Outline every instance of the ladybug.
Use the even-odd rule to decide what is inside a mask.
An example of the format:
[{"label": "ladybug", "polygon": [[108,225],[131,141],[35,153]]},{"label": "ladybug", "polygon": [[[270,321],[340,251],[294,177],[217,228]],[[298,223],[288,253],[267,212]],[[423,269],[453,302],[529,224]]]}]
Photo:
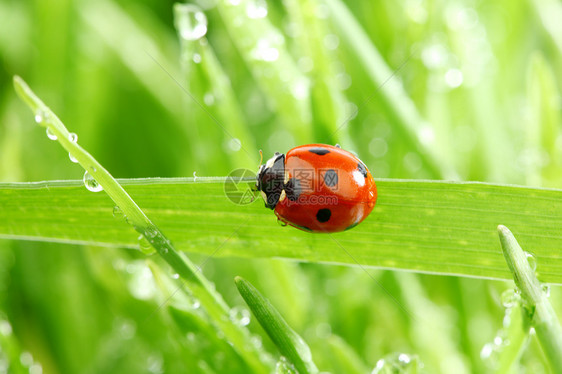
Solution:
[{"label": "ladybug", "polygon": [[364,163],[351,153],[336,146],[321,144],[310,144],[296,147],[288,151],[286,155],[278,152],[264,164],[260,166],[257,177],[256,187],[263,197],[266,207],[272,209],[280,222],[308,232],[329,233],[351,229],[364,220],[374,208],[377,198],[377,191],[374,179]]}]

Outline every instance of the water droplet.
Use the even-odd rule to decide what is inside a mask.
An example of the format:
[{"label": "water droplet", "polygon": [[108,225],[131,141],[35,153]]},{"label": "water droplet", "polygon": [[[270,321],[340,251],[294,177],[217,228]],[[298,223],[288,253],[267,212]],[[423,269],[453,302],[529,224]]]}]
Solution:
[{"label": "water droplet", "polygon": [[313,69],[314,65],[313,60],[309,57],[305,56],[298,59],[297,64],[300,70],[304,73],[310,72]]},{"label": "water droplet", "polygon": [[286,227],[288,224],[287,222],[283,221],[282,220],[278,218],[277,221],[278,225],[282,227]]},{"label": "water droplet", "polygon": [[275,374],[297,374],[297,372],[292,363],[288,362],[286,358],[283,355],[278,362],[276,364]]},{"label": "water droplet", "polygon": [[323,40],[324,46],[329,50],[335,50],[339,45],[339,38],[337,35],[333,34],[329,34],[325,36]]},{"label": "water droplet", "polygon": [[193,58],[192,58],[194,62],[194,63],[198,64],[200,63],[202,59],[200,54],[198,53],[194,53]]},{"label": "water droplet", "polygon": [[352,80],[350,75],[346,73],[340,73],[336,75],[336,82],[340,90],[344,90],[348,89],[351,85],[352,84]]},{"label": "water droplet", "polygon": [[72,143],[76,143],[78,138],[77,134],[75,133],[69,133],[68,137],[69,141],[74,142]]},{"label": "water droplet", "polygon": [[120,336],[124,339],[130,339],[134,337],[136,333],[136,327],[135,323],[131,320],[118,320],[117,325],[117,329]]},{"label": "water droplet", "polygon": [[297,79],[294,84],[291,85],[291,94],[298,100],[302,100],[307,98],[309,94],[309,83],[308,79],[304,78],[300,79]]},{"label": "water droplet", "polygon": [[228,147],[230,151],[236,152],[240,150],[241,148],[241,141],[237,138],[233,138],[228,141]]},{"label": "water droplet", "polygon": [[276,61],[279,57],[279,53],[278,49],[271,45],[272,44],[270,40],[266,38],[259,39],[255,48],[251,51],[251,55],[256,59],[265,61],[270,62]]},{"label": "water droplet", "polygon": [[48,113],[40,109],[36,112],[34,119],[35,119],[36,123],[40,124],[45,121],[48,117]]},{"label": "water droplet", "polygon": [[247,3],[246,8],[246,13],[249,18],[254,19],[264,18],[267,16],[268,12],[267,5],[265,0],[252,0]]},{"label": "water droplet", "polygon": [[528,252],[525,252],[526,257],[530,267],[531,267],[532,271],[536,271],[537,266],[537,262],[536,257],[532,254]]},{"label": "water droplet", "polygon": [[197,340],[195,333],[191,332],[190,332],[186,334],[186,339],[191,343],[195,343]]},{"label": "water droplet", "polygon": [[113,216],[116,218],[122,218],[124,217],[124,213],[120,207],[116,205],[113,209]]},{"label": "water droplet", "polygon": [[388,148],[387,142],[382,138],[373,138],[369,144],[369,150],[372,155],[377,158],[383,157],[387,152]]},{"label": "water droplet", "polygon": [[57,136],[54,134],[50,128],[51,127],[47,127],[46,129],[46,133],[47,137],[51,140],[57,140]]},{"label": "water droplet", "polygon": [[550,297],[550,285],[544,284],[546,285],[542,285],[542,290],[544,294],[546,297]]},{"label": "water droplet", "polygon": [[148,356],[146,364],[147,366],[148,371],[151,373],[159,374],[164,372],[163,367],[164,360],[161,354],[156,352]]},{"label": "water droplet", "polygon": [[422,52],[421,57],[424,64],[428,69],[438,69],[443,67],[447,64],[449,51],[441,44],[432,44],[424,49]]},{"label": "water droplet", "polygon": [[429,125],[425,125],[419,129],[418,134],[418,138],[421,143],[425,145],[429,145],[433,143],[435,139],[435,134],[433,128],[432,129]]},{"label": "water droplet", "polygon": [[508,289],[501,294],[501,299],[502,305],[506,308],[512,308],[516,306],[520,303],[521,299],[520,295],[516,293],[514,289]]},{"label": "water droplet", "polygon": [[74,163],[78,163],[78,160],[70,153],[68,154],[69,156],[70,161]]},{"label": "water droplet", "polygon": [[484,360],[490,358],[494,350],[494,345],[491,343],[486,343],[483,347],[480,353],[480,357]]},{"label": "water droplet", "polygon": [[250,322],[250,312],[246,309],[242,307],[234,307],[230,309],[229,314],[231,321],[240,326],[247,326]]},{"label": "water droplet", "polygon": [[23,366],[31,366],[33,363],[33,358],[30,352],[25,351],[20,354],[20,361]]},{"label": "water droplet", "polygon": [[175,21],[175,26],[178,31],[181,38],[187,41],[193,41],[202,38],[207,32],[207,18],[198,6],[191,4],[180,4],[178,3],[174,5]]},{"label": "water droplet", "polygon": [[84,175],[83,180],[85,186],[89,191],[94,192],[99,192],[103,190],[103,187],[86,171]]},{"label": "water droplet", "polygon": [[418,356],[414,355],[410,355],[403,353],[392,353],[377,361],[376,365],[371,374],[380,374],[403,373],[417,373],[423,368],[423,364],[420,360]]},{"label": "water droplet", "polygon": [[143,235],[139,235],[138,238],[139,247],[140,251],[147,255],[151,254],[155,252],[155,250],[150,243],[147,238]]},{"label": "water droplet", "polygon": [[459,69],[455,69],[453,68],[446,71],[445,76],[445,82],[448,86],[452,88],[456,88],[460,86],[463,82],[463,74]]},{"label": "water droplet", "polygon": [[154,297],[157,292],[156,286],[152,272],[144,261],[136,261],[127,265],[126,270],[130,275],[127,281],[127,287],[132,296],[140,300],[148,300]]},{"label": "water droplet", "polygon": [[29,374],[42,374],[43,372],[42,366],[38,363],[35,363],[29,367]]},{"label": "water droplet", "polygon": [[158,232],[157,228],[153,227],[148,227],[145,231],[145,235],[148,239],[152,239],[156,237],[158,233]]},{"label": "water droplet", "polygon": [[3,320],[1,321],[0,322],[0,334],[7,336],[11,335],[13,330],[11,325],[8,321],[4,320]]},{"label": "water droplet", "polygon": [[171,278],[174,279],[179,279],[180,277],[181,276],[177,273],[175,273],[171,275]]},{"label": "water droplet", "polygon": [[211,93],[209,92],[205,94],[203,99],[204,103],[208,106],[212,106],[213,105],[215,101],[215,96]]}]

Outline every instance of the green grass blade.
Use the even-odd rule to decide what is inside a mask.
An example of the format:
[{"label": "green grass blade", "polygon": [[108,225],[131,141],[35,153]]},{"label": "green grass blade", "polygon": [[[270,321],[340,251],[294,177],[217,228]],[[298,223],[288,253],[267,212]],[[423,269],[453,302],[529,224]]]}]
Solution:
[{"label": "green grass blade", "polygon": [[276,345],[283,356],[284,356],[293,364],[300,374],[310,374],[319,373],[312,359],[310,349],[301,337],[290,327],[279,313],[263,295],[247,281],[240,277],[236,277],[235,282],[241,295],[244,299],[261,325]]},{"label": "green grass blade", "polygon": [[342,1],[336,0],[328,0],[327,4],[330,8],[333,15],[332,20],[340,30],[342,37],[346,39],[355,52],[360,63],[371,79],[378,99],[382,101],[390,114],[395,118],[405,136],[417,149],[433,176],[441,178],[453,178],[456,174],[449,160],[444,159],[436,153],[434,144],[426,144],[420,141],[420,135],[426,125],[411,99],[407,95],[402,86],[393,79],[395,74],[386,63],[381,55],[362,28]]},{"label": "green grass blade", "polygon": [[112,201],[119,207],[127,221],[141,235],[139,243],[141,251],[151,247],[178,273],[210,316],[217,321],[217,325],[237,350],[240,355],[256,373],[266,373],[270,371],[267,364],[263,362],[257,350],[246,348],[250,342],[250,334],[246,329],[242,328],[228,318],[229,308],[220,295],[192,262],[176,250],[174,246],[159,228],[148,217],[122,187],[99,162],[72,139],[71,135],[64,125],[48,107],[36,96],[22,79],[16,76],[14,80],[15,89],[20,97],[27,103],[34,113],[36,122],[54,135],[59,142],[78,162],[103,188]]},{"label": "green grass blade", "polygon": [[[500,225],[498,231],[504,255],[508,265],[513,274],[514,279],[517,286],[521,291],[522,298],[525,302],[525,306],[531,313],[532,318],[531,322],[535,329],[537,336],[546,356],[550,363],[553,371],[557,373],[562,372],[562,328],[554,310],[535,275],[535,269],[532,269],[527,257],[526,253],[522,250],[514,236],[508,228]],[[540,261],[538,266],[542,267]]]},{"label": "green grass blade", "polygon": [[[162,230],[168,234],[178,249],[211,255],[220,243],[225,243],[214,256],[260,257],[265,258],[280,257],[306,261],[356,264],[355,260],[363,265],[444,274],[452,274],[486,278],[512,279],[494,234],[498,223],[509,224],[524,247],[531,248],[541,264],[539,277],[543,282],[562,283],[562,256],[560,252],[562,217],[562,191],[489,184],[401,180],[377,180],[379,199],[373,213],[359,226],[349,231],[332,235],[315,235],[277,225],[274,215],[259,201],[243,206],[235,205],[225,197],[222,179],[166,179],[119,180],[124,188]],[[8,238],[138,248],[137,234],[122,220],[112,216],[113,204],[106,195],[87,192],[80,180],[63,182],[5,183],[0,185],[0,238]],[[347,254],[332,238],[347,250]]]}]

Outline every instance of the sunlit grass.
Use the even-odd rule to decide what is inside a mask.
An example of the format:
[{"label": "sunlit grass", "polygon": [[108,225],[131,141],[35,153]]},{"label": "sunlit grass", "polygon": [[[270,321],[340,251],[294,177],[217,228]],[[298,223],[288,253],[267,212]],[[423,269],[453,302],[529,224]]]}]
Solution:
[{"label": "sunlit grass", "polygon": [[[458,185],[471,191],[423,190],[417,181],[404,190],[400,181],[381,180],[379,204],[368,221],[340,238],[344,247],[352,252],[360,238],[368,243],[354,256],[361,264],[445,273],[448,257],[455,260],[454,274],[506,278],[510,275],[494,231],[498,223],[509,226],[525,250],[536,253],[538,279],[559,282],[558,193],[537,187],[560,188],[560,99],[562,51],[556,15],[562,11],[557,1],[501,2],[492,3],[451,2],[289,1],[285,2],[223,1],[203,11],[208,23],[204,38],[178,38],[172,2],[103,2],[1,2],[0,12],[0,181],[81,180],[83,173],[37,126],[13,92],[12,75],[21,75],[80,138],[80,144],[117,178],[225,176],[234,168],[257,168],[260,148],[266,156],[306,142],[327,142],[357,152],[377,178],[444,179],[527,185],[530,189],[507,187],[481,195],[483,185]],[[334,373],[368,373],[377,365],[404,364],[404,358],[423,363],[427,372],[491,372],[511,367],[532,372],[547,372],[548,365],[534,335],[526,340],[513,325],[505,325],[501,293],[511,285],[486,280],[361,269],[325,238],[278,227],[271,212],[257,206],[237,207],[225,199],[219,184],[209,184],[202,199],[199,184],[153,186],[151,181],[144,185],[123,185],[143,209],[202,270],[229,305],[236,306],[233,320],[246,324],[247,312],[233,282],[240,275],[255,285],[310,347],[317,368]],[[49,238],[86,245],[5,240],[0,241],[1,362],[11,362],[10,372],[62,372],[140,372],[247,373],[247,367],[201,304],[189,294],[178,293],[156,310],[180,285],[172,270],[154,255],[147,260],[141,251],[100,247],[112,243],[128,248],[138,244],[138,234],[123,221],[114,217],[112,201],[102,193],[94,194],[75,184],[65,182],[50,189],[10,188],[15,197],[0,207],[4,230],[33,238]],[[252,342],[273,367],[281,354],[251,316]],[[256,259],[269,256],[348,263],[344,266]],[[552,286],[550,300],[558,315],[562,311],[560,289]],[[507,330],[515,344],[504,351],[498,341]],[[445,216],[431,216],[431,211],[452,201]],[[475,258],[462,251],[467,244],[481,255]],[[208,254],[219,247],[221,258],[206,259]],[[236,232],[235,224],[247,221],[248,227]],[[290,372],[290,365],[284,361],[279,372]],[[215,208],[213,217],[199,210]],[[428,244],[438,244],[439,251],[428,250]],[[506,190],[518,195],[508,200]]]}]

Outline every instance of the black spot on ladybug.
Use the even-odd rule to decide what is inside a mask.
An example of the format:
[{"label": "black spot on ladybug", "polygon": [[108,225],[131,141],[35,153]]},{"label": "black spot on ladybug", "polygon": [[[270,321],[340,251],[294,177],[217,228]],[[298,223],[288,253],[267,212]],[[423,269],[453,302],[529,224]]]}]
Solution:
[{"label": "black spot on ladybug", "polygon": [[360,223],[358,222],[356,222],[347,227],[344,231],[350,230],[351,229],[355,227]]},{"label": "black spot on ladybug", "polygon": [[366,167],[363,163],[359,162],[357,167],[358,169],[362,174],[366,179],[367,177],[367,172],[368,172]]},{"label": "black spot on ladybug", "polygon": [[323,209],[319,209],[316,215],[317,220],[322,223],[327,222],[330,218],[331,217],[331,213],[330,209],[324,208]]},{"label": "black spot on ladybug", "polygon": [[284,188],[287,198],[292,201],[296,201],[299,197],[302,191],[300,181],[294,178],[292,178],[285,184]]},{"label": "black spot on ladybug", "polygon": [[336,171],[332,169],[328,169],[323,175],[324,182],[326,186],[331,187],[333,187],[337,185],[338,181],[338,175]]},{"label": "black spot on ladybug", "polygon": [[322,156],[330,152],[328,149],[320,147],[309,148],[309,152]]}]

